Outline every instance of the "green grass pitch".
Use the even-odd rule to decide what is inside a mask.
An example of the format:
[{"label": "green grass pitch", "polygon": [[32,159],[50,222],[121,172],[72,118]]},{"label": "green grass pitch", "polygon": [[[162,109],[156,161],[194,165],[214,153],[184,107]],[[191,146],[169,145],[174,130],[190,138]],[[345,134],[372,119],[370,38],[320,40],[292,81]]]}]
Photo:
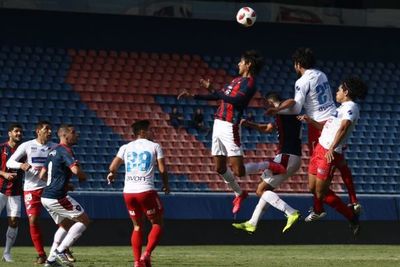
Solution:
[{"label": "green grass pitch", "polygon": [[[153,252],[153,267],[178,267],[183,266],[198,267],[215,267],[224,266],[228,267],[249,266],[254,267],[263,266],[302,267],[300,266],[314,267],[331,266],[340,267],[344,266],[348,267],[353,266],[371,267],[400,266],[400,245],[267,245],[263,246],[160,246]],[[118,267],[133,266],[131,247],[98,247],[73,247],[74,254],[78,261],[74,263],[76,267],[90,267],[107,266]],[[33,247],[13,247],[14,263],[8,263],[0,262],[0,266],[33,266],[35,255]]]}]

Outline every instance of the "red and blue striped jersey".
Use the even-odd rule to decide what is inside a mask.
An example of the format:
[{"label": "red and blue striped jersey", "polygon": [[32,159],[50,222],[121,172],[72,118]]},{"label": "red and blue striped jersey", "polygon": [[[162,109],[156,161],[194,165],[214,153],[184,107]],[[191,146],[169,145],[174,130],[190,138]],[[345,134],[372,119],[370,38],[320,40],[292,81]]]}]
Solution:
[{"label": "red and blue striped jersey", "polygon": [[233,79],[231,83],[226,85],[220,90],[208,95],[195,95],[194,98],[204,100],[220,100],[218,108],[215,114],[215,118],[235,124],[239,124],[241,119],[243,115],[243,112],[247,107],[250,101],[257,91],[255,86],[255,82],[253,77],[238,77]]},{"label": "red and blue striped jersey", "polygon": [[13,148],[9,146],[8,142],[7,142],[0,144],[0,162],[1,170],[4,172],[10,172],[17,173],[17,175],[14,179],[10,181],[6,179],[2,176],[0,174],[0,193],[1,193],[8,196],[15,196],[22,195],[22,181],[24,173],[24,171],[22,170],[13,170],[6,167],[6,163],[13,153],[15,152],[16,148],[17,147]]}]

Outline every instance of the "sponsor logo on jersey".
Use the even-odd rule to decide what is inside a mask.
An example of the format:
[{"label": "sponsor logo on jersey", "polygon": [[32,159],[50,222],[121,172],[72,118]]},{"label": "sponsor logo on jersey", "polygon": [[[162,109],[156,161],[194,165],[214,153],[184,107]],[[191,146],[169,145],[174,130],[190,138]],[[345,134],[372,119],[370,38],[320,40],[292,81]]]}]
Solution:
[{"label": "sponsor logo on jersey", "polygon": [[37,151],[37,147],[31,147],[31,152],[36,152]]},{"label": "sponsor logo on jersey", "polygon": [[36,163],[43,164],[46,162],[47,157],[32,157],[32,163]]},{"label": "sponsor logo on jersey", "polygon": [[49,155],[50,156],[55,156],[57,152],[55,151],[57,150],[54,150],[50,152]]},{"label": "sponsor logo on jersey", "polygon": [[326,173],[327,172],[323,169],[319,168],[317,170],[318,175],[319,174],[325,175]]},{"label": "sponsor logo on jersey", "polygon": [[144,182],[149,179],[146,178],[148,177],[142,176],[127,176],[126,179],[127,182],[133,181],[134,182]]}]

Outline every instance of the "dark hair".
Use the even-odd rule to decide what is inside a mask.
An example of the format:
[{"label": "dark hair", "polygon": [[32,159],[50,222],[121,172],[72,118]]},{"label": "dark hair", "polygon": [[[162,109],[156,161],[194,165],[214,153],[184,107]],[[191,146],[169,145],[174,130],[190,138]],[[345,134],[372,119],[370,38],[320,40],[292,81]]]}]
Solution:
[{"label": "dark hair", "polygon": [[347,89],[350,98],[353,100],[359,99],[364,100],[367,94],[368,88],[365,82],[363,82],[360,78],[356,77],[350,77],[345,79],[344,79],[341,84],[346,91]]},{"label": "dark hair", "polygon": [[251,63],[250,69],[249,70],[250,74],[255,75],[257,75],[261,70],[264,65],[264,59],[257,51],[253,50],[247,50],[249,51],[245,51],[241,56],[242,60],[243,58],[246,63]]},{"label": "dark hair", "polygon": [[36,124],[35,129],[38,130],[42,129],[44,125],[48,125],[51,126],[51,123],[48,121],[42,120],[44,121],[40,121]]},{"label": "dark hair", "polygon": [[22,130],[23,128],[21,124],[17,123],[11,123],[8,128],[8,132],[10,132],[14,130],[16,128],[20,128]]},{"label": "dark hair", "polygon": [[267,100],[270,99],[274,101],[280,101],[278,102],[282,101],[282,99],[280,95],[279,94],[279,93],[272,91],[270,92],[269,92],[263,97]]},{"label": "dark hair", "polygon": [[316,62],[313,51],[309,48],[299,48],[293,53],[292,58],[293,61],[296,65],[296,63],[300,64],[300,66],[306,69],[309,69],[314,67]]},{"label": "dark hair", "polygon": [[150,122],[149,120],[141,120],[136,122],[135,122],[131,125],[133,133],[136,135],[137,135],[143,130],[147,130],[149,128]]}]

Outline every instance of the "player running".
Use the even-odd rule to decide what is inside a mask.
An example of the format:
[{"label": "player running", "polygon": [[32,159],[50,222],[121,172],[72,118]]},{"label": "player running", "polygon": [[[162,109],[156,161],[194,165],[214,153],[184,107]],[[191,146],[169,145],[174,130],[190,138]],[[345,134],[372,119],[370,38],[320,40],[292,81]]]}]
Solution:
[{"label": "player running", "polygon": [[[277,108],[274,107],[267,111],[268,114],[275,114],[279,111],[279,114],[299,114],[304,106],[306,116],[307,115],[314,120],[322,123],[326,122],[330,115],[335,112],[336,106],[333,99],[333,95],[326,74],[314,68],[315,64],[315,60],[313,52],[308,48],[298,48],[293,55],[294,68],[299,78],[295,84],[295,94],[294,101],[290,100],[283,103]],[[343,156],[343,161],[336,166],[340,171],[343,181],[347,188],[351,205],[358,214],[361,210],[361,206],[358,202],[356,195],[351,172]],[[308,124],[308,145],[311,156],[321,133],[319,129],[315,128],[312,124]],[[324,217],[326,213],[323,209],[320,214],[313,213],[304,220],[310,222],[318,217]],[[314,198],[314,206],[323,206],[323,203],[317,203],[317,198]]]},{"label": "player running", "polygon": [[[356,236],[359,232],[359,225],[358,214],[352,209],[346,206],[342,201],[329,187],[331,183],[332,176],[330,174],[333,168],[344,160],[342,152],[343,147],[354,128],[359,118],[359,107],[354,101],[358,99],[364,99],[367,92],[367,87],[364,82],[357,78],[348,78],[341,83],[336,93],[336,101],[341,104],[336,110],[334,114],[329,117],[325,124],[320,123],[306,115],[299,116],[299,119],[313,125],[316,128],[322,130],[321,136],[319,138],[319,142],[314,149],[309,166],[309,188],[319,201],[326,203],[335,209],[349,220],[354,235]],[[316,206],[314,212],[319,215],[323,212],[322,206]]]},{"label": "player running", "polygon": [[[46,185],[44,181],[40,179],[38,175],[46,160],[50,149],[56,146],[56,143],[50,141],[52,132],[50,123],[46,121],[39,121],[36,125],[35,129],[37,138],[23,143],[19,146],[13,155],[8,159],[6,166],[11,169],[20,169],[25,171],[24,178],[24,200],[27,214],[29,219],[30,233],[34,246],[38,254],[36,263],[43,264],[47,258],[43,246],[42,236],[38,219],[40,215],[42,205],[40,199],[43,189]],[[22,158],[28,159],[23,163],[19,162]]]},{"label": "player running", "polygon": [[2,260],[6,262],[13,262],[11,254],[11,249],[16,239],[18,232],[18,225],[21,214],[21,206],[22,184],[23,171],[19,170],[15,171],[6,167],[6,163],[7,161],[15,151],[22,140],[23,136],[23,130],[21,124],[14,123],[9,126],[8,131],[9,140],[7,142],[0,144],[0,167],[1,165],[0,174],[0,215],[5,206],[6,207],[8,219],[8,227],[6,233],[6,242],[3,254]]},{"label": "player running", "polygon": [[[132,124],[132,129],[135,136],[136,140],[122,146],[113,160],[109,168],[110,172],[107,176],[108,183],[114,182],[118,169],[122,163],[125,163],[125,183],[123,193],[126,206],[134,226],[131,237],[131,242],[135,267],[151,267],[151,254],[160,240],[163,230],[163,207],[154,185],[154,176],[155,166],[157,165],[163,184],[162,190],[167,194],[170,192],[168,181],[168,175],[161,146],[157,143],[152,142],[152,133],[149,120],[141,120]],[[142,255],[143,215],[145,215],[152,224],[151,230],[148,236],[148,242],[144,252]]]},{"label": "player running", "polygon": [[[239,76],[233,79],[231,83],[226,85],[220,90],[215,89],[209,80],[200,79],[200,85],[209,90],[210,94],[206,95],[197,95],[184,90],[179,94],[178,99],[182,97],[192,97],[199,100],[219,100],[219,104],[218,109],[215,114],[212,139],[212,154],[214,158],[215,166],[217,172],[234,192],[236,196],[233,202],[233,207],[232,211],[235,215],[239,210],[242,202],[248,195],[246,191],[241,189],[234,176],[242,177],[253,172],[246,170],[243,159],[243,150],[240,140],[241,133],[240,121],[243,116],[243,112],[256,92],[255,81],[255,77],[264,65],[263,59],[259,54],[254,51],[247,51],[241,56],[241,60],[238,64],[238,72]],[[267,162],[265,167],[277,172],[282,171],[281,166],[272,162]],[[227,159],[232,167],[233,173],[227,166]]]},{"label": "player running", "polygon": [[[296,115],[283,115],[277,114],[275,120],[275,125],[271,124],[258,124],[250,121],[242,120],[242,125],[253,128],[265,133],[271,133],[277,129],[279,141],[277,154],[273,161],[283,166],[286,171],[284,174],[273,174],[269,169],[265,170],[261,176],[262,180],[259,184],[256,193],[260,198],[256,207],[250,220],[242,223],[232,223],[233,227],[246,231],[251,234],[255,232],[258,222],[268,207],[270,205],[285,213],[287,220],[287,224],[283,229],[283,233],[289,230],[300,218],[300,213],[285,202],[273,191],[297,171],[301,165],[301,123],[297,120]],[[282,102],[277,93],[272,92],[266,95],[267,106],[279,107]]]}]

